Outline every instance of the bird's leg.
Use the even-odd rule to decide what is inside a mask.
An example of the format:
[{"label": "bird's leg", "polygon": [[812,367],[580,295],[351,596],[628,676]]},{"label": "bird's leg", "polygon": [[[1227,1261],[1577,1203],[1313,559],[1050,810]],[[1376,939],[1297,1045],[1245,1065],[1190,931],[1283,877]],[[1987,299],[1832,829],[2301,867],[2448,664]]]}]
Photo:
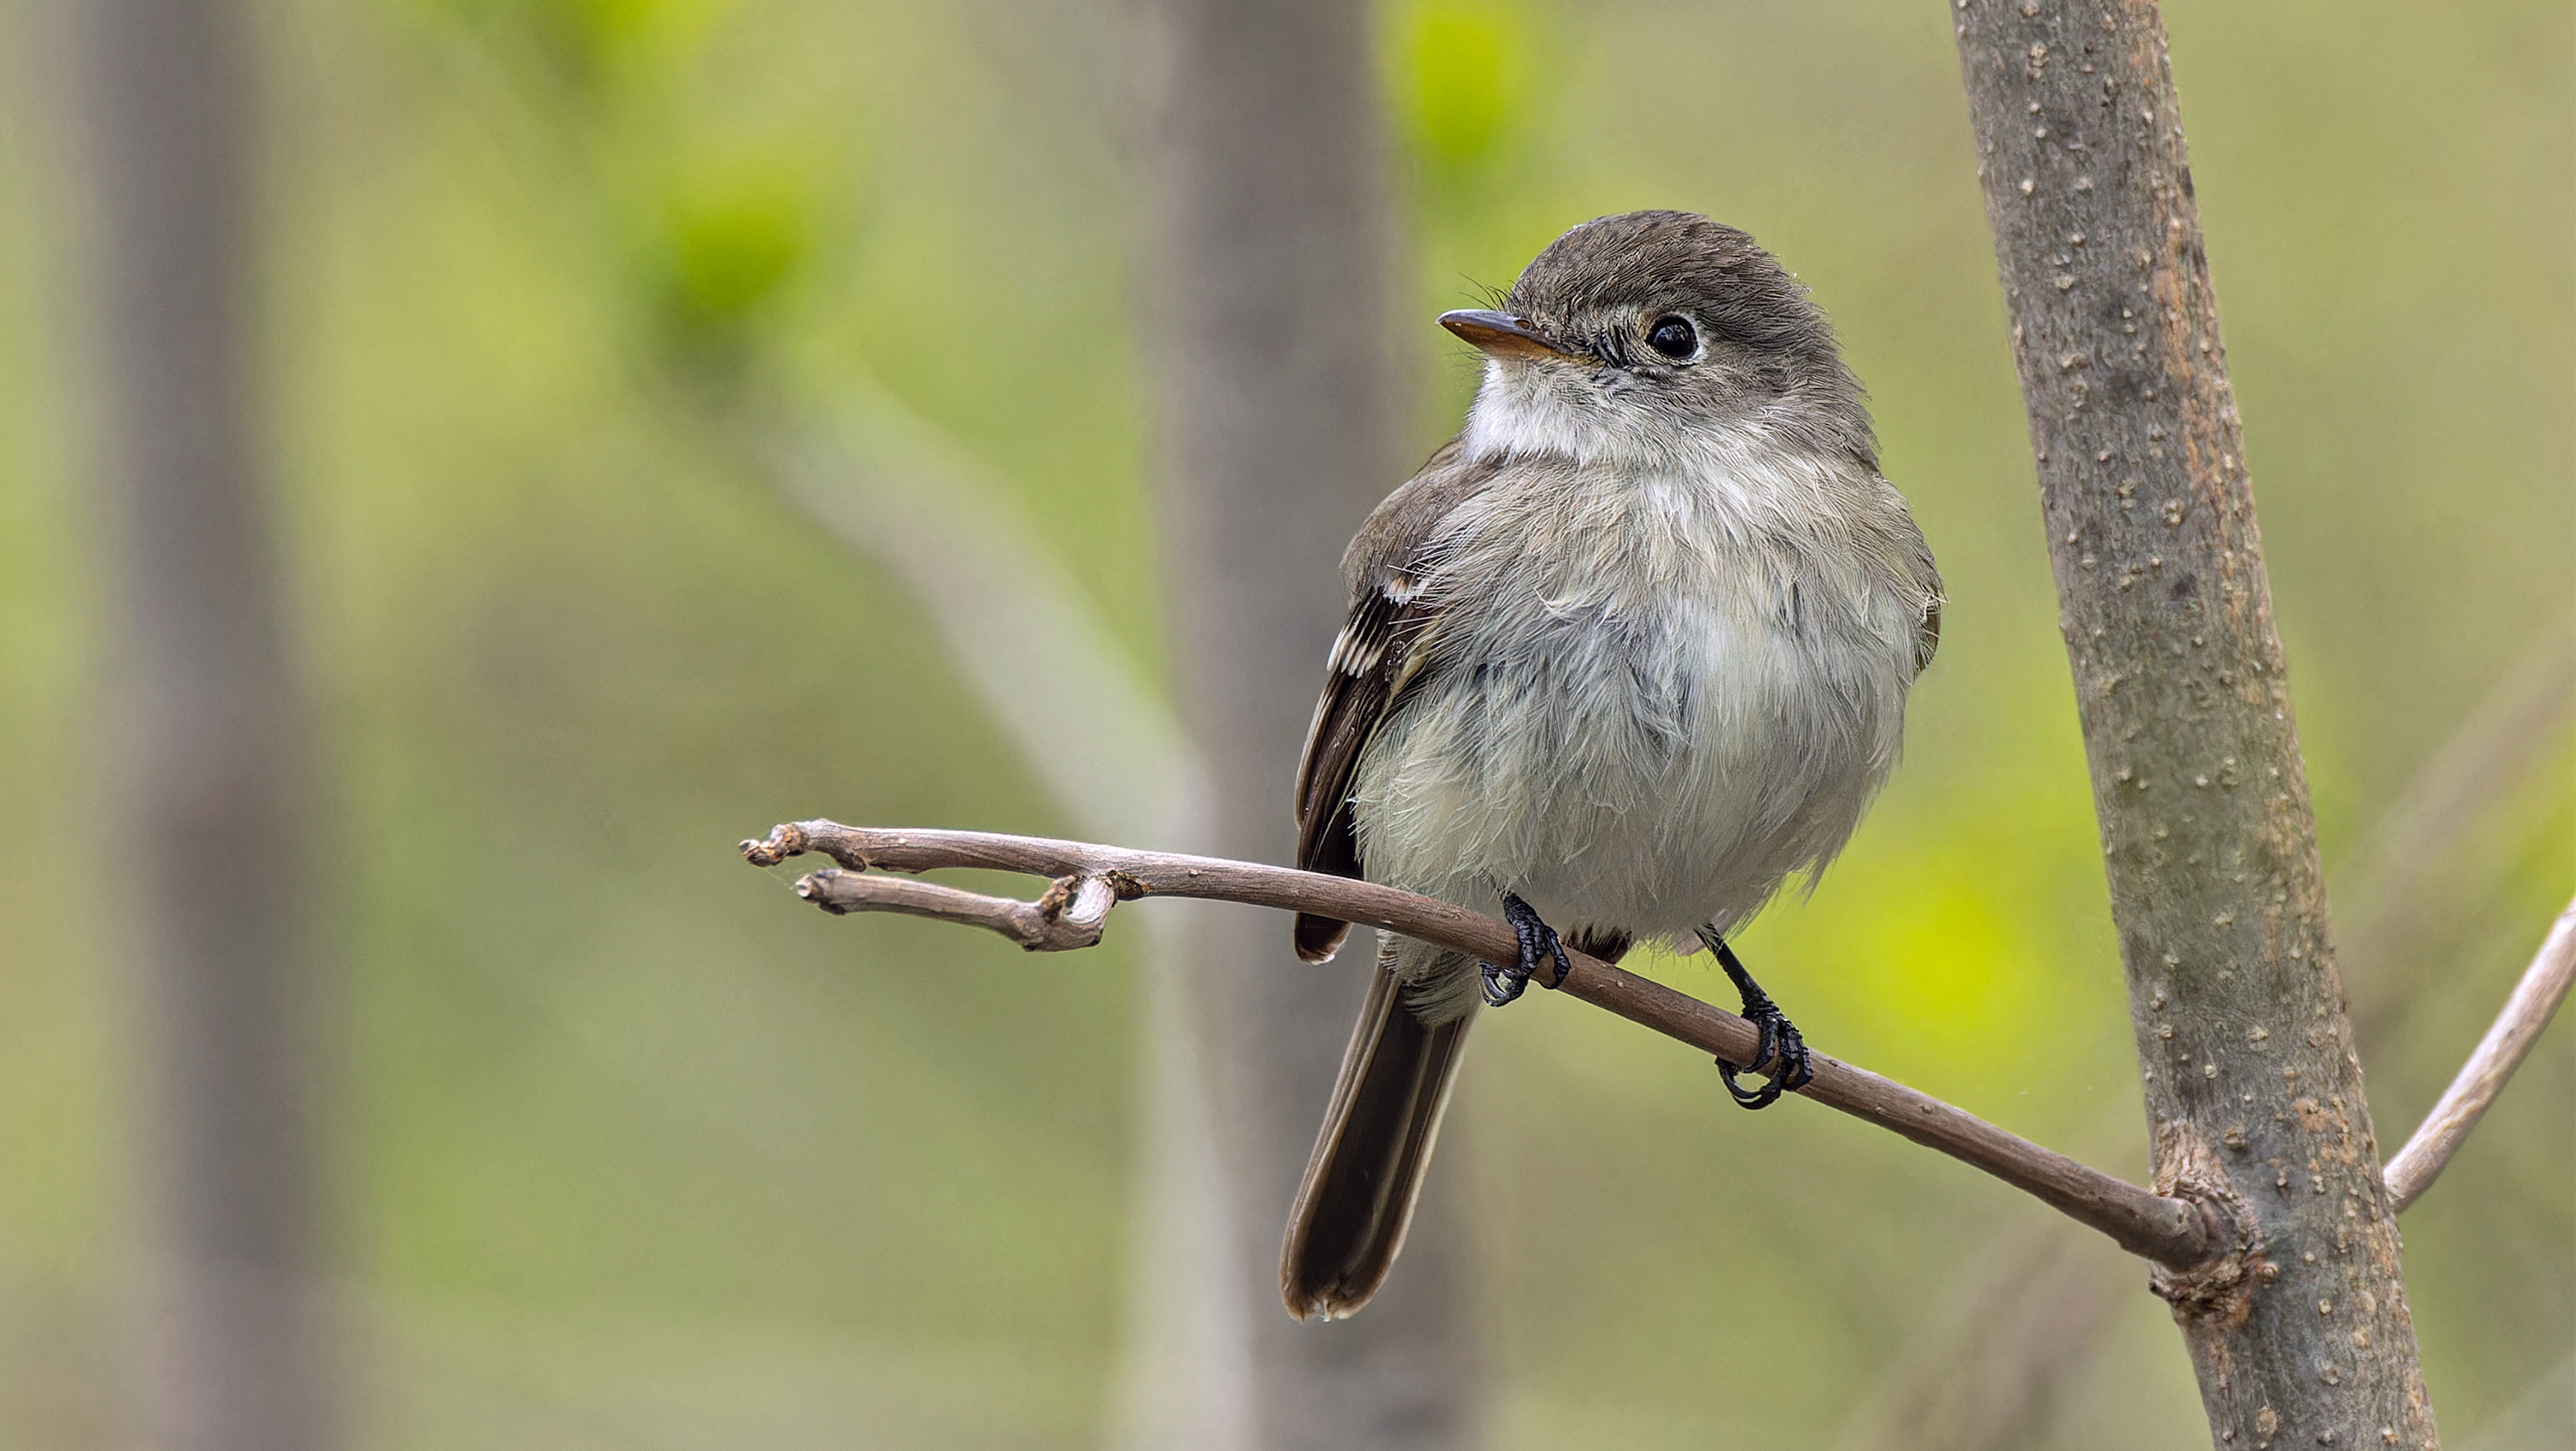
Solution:
[{"label": "bird's leg", "polygon": [[[1758,1040],[1752,1063],[1741,1067],[1721,1058],[1715,1060],[1730,1096],[1745,1109],[1760,1110],[1813,1081],[1814,1076],[1803,1037],[1754,980],[1722,937],[1708,926],[1698,932],[1738,990],[1742,1001],[1742,1016],[1757,1028]],[[1745,1089],[1738,1081],[1738,1074],[1767,1064],[1772,1065],[1767,1081],[1757,1089]]]},{"label": "bird's leg", "polygon": [[1489,1006],[1500,1007],[1518,999],[1543,957],[1553,958],[1554,974],[1546,983],[1552,989],[1561,985],[1572,966],[1556,932],[1524,901],[1509,891],[1502,893],[1505,917],[1515,931],[1518,943],[1518,962],[1501,968],[1491,963],[1480,963],[1484,984],[1484,999]]}]

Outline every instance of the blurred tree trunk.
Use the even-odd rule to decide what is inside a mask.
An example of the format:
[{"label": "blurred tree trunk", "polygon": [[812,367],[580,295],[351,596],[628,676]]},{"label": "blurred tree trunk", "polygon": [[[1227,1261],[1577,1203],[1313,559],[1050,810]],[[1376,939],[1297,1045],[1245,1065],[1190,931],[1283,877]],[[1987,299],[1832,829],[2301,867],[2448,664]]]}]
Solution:
[{"label": "blurred tree trunk", "polygon": [[[1279,863],[1290,860],[1292,774],[1345,604],[1338,557],[1367,509],[1406,476],[1407,387],[1388,307],[1398,259],[1367,6],[1358,0],[1158,0],[1150,9],[1156,93],[1154,241],[1141,287],[1159,380],[1162,535],[1179,698],[1211,771],[1212,852]],[[1477,1439],[1475,1365],[1455,1149],[1436,1168],[1399,1269],[1368,1311],[1347,1323],[1299,1325],[1279,1303],[1275,1267],[1285,1220],[1365,984],[1352,962],[1317,968],[1296,963],[1282,922],[1262,912],[1197,913],[1197,1020],[1206,1036],[1241,1286],[1255,1438],[1267,1451],[1467,1446]]]},{"label": "blurred tree trunk", "polygon": [[2239,1252],[2193,1273],[2156,1272],[2196,1367],[2214,1443],[2223,1448],[2311,1445],[2432,1447],[2437,1442],[2405,1298],[2399,1241],[2336,966],[2316,836],[2160,16],[2152,0],[2078,6],[2011,0],[1955,0],[1955,23],[2034,452],[2152,1126],[2157,1188],[2223,1207],[2239,1229]]},{"label": "blurred tree trunk", "polygon": [[77,85],[98,229],[106,569],[115,611],[114,782],[123,838],[150,843],[153,858],[127,863],[131,937],[147,1029],[147,1400],[154,1445],[191,1451],[304,1451],[327,1443],[328,1399],[316,1318],[309,1157],[295,1009],[300,987],[297,817],[305,723],[281,639],[272,541],[263,506],[251,286],[256,268],[252,29],[247,8],[230,0],[91,0],[81,8]]}]

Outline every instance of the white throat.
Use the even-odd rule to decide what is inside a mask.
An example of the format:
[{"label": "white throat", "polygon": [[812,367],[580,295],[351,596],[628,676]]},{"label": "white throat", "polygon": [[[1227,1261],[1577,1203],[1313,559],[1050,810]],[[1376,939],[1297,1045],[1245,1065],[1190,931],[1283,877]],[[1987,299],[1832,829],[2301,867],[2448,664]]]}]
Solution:
[{"label": "white throat", "polygon": [[1687,419],[1630,385],[1612,369],[1588,376],[1566,366],[1488,362],[1483,385],[1471,407],[1463,437],[1464,454],[1471,461],[1563,459],[1580,470],[1633,479],[1661,477],[1701,482],[1760,516],[1796,519],[1800,500],[1816,502],[1850,486],[1848,461],[1824,458],[1763,412],[1721,419]]},{"label": "white throat", "polygon": [[1470,409],[1463,439],[1468,458],[1555,456],[1586,464],[1601,462],[1652,465],[1670,452],[1647,441],[1646,413],[1560,365],[1513,363],[1488,359],[1482,384]]}]

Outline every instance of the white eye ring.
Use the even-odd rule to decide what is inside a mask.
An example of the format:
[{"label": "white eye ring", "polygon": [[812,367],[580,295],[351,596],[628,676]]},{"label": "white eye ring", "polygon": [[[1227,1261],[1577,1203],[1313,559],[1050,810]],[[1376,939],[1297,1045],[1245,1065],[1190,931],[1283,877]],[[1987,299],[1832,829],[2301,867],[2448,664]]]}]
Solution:
[{"label": "white eye ring", "polygon": [[1701,338],[1691,320],[1678,314],[1665,314],[1655,319],[1648,327],[1646,340],[1649,347],[1664,358],[1675,363],[1695,361],[1701,351]]}]

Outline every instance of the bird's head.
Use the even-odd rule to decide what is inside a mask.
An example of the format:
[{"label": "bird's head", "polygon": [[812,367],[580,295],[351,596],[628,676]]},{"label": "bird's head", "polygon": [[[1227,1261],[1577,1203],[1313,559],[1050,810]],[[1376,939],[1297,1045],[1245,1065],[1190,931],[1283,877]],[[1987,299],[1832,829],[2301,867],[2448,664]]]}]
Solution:
[{"label": "bird's head", "polygon": [[1487,355],[1486,374],[1471,414],[1465,443],[1471,455],[1544,454],[1650,464],[1751,429],[1789,447],[1875,455],[1858,383],[1841,360],[1831,327],[1804,287],[1746,234],[1690,213],[1644,210],[1585,222],[1559,237],[1528,266],[1497,309],[1448,312],[1439,321]]}]

